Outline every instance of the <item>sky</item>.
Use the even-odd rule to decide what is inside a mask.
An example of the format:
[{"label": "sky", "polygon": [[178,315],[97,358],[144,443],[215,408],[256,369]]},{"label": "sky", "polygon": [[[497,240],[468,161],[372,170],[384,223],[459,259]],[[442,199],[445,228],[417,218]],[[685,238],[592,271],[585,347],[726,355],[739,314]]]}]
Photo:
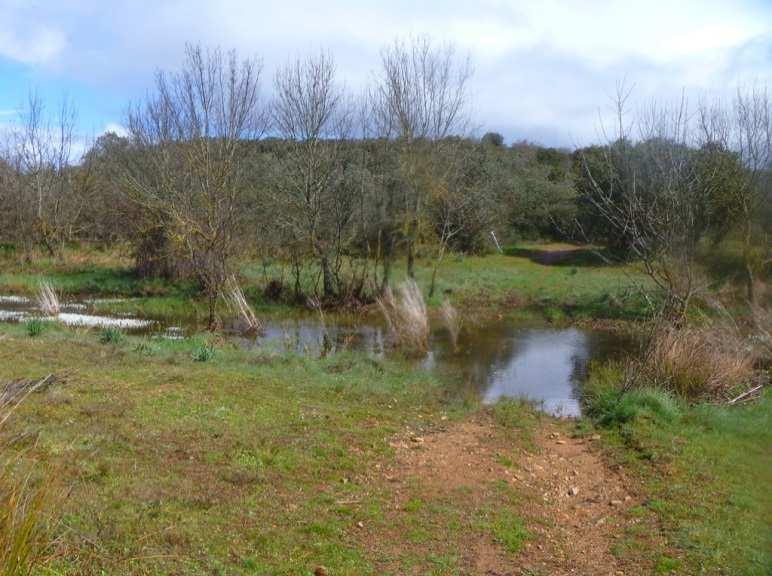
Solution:
[{"label": "sky", "polygon": [[633,102],[674,101],[684,92],[691,101],[706,96],[728,98],[737,87],[772,80],[772,0],[476,0],[393,0],[382,2],[363,0],[283,0],[0,0],[0,126],[14,123],[30,89],[38,92],[53,110],[64,95],[78,105],[78,136],[84,140],[109,130],[120,132],[127,104],[142,98],[152,86],[155,70],[172,70],[180,66],[186,42],[237,50],[240,56],[258,57],[265,61],[263,91],[270,98],[273,71],[290,59],[323,50],[334,56],[340,81],[356,92],[373,79],[380,63],[380,51],[396,39],[426,35],[438,43],[452,42],[460,55],[469,55],[473,66],[471,116],[480,133],[496,130],[509,142],[527,140],[551,146],[573,147],[597,140],[618,82],[633,88]]}]

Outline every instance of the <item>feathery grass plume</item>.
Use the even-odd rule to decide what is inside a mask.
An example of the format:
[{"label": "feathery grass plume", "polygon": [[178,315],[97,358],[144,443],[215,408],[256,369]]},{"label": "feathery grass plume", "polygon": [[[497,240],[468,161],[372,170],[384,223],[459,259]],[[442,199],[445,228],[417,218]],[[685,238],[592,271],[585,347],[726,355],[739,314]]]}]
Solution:
[{"label": "feathery grass plume", "polygon": [[454,351],[458,351],[458,338],[460,333],[462,321],[458,312],[452,304],[449,299],[445,298],[440,308],[441,317],[449,333]]},{"label": "feathery grass plume", "polygon": [[262,324],[247,301],[242,290],[238,284],[234,276],[230,276],[226,282],[225,291],[225,299],[229,307],[233,313],[238,315],[246,324],[246,332],[257,333],[262,331]]},{"label": "feathery grass plume", "polygon": [[413,279],[404,282],[399,286],[397,297],[388,287],[382,296],[376,300],[385,318],[395,346],[409,352],[424,353],[428,350],[429,328],[429,321],[425,302],[420,289]]},{"label": "feathery grass plume", "polygon": [[42,280],[39,286],[37,302],[39,307],[43,313],[48,316],[55,316],[59,314],[60,310],[60,304],[58,296],[50,283]]}]

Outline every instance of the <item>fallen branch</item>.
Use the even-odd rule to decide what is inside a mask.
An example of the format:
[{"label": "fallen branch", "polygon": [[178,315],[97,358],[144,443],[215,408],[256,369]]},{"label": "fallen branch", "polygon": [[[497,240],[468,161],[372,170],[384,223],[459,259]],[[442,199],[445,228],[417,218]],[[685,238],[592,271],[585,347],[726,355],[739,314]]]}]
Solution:
[{"label": "fallen branch", "polygon": [[752,399],[756,393],[760,393],[760,392],[764,385],[760,384],[744,392],[736,397],[732,399],[727,402],[728,405],[732,405],[746,401]]}]

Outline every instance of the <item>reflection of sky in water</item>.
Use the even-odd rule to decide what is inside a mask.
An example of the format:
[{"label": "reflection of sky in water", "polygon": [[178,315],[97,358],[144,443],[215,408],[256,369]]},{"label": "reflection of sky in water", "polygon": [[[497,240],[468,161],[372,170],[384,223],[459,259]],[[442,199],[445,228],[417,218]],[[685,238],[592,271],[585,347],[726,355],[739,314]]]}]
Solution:
[{"label": "reflection of sky in water", "polygon": [[519,343],[514,348],[517,352],[492,364],[488,374],[486,389],[482,396],[485,403],[492,403],[503,397],[514,397],[537,401],[549,413],[570,416],[578,415],[580,410],[577,391],[578,375],[588,360],[589,352],[588,337],[583,333],[574,329],[559,331],[527,331],[515,337]]},{"label": "reflection of sky in water", "polygon": [[[503,398],[521,398],[533,401],[553,415],[574,416],[580,414],[579,387],[584,379],[590,360],[606,358],[625,350],[629,344],[608,333],[570,329],[520,328],[503,321],[483,326],[468,326],[461,334],[458,351],[453,350],[446,331],[438,327],[432,333],[429,353],[416,361],[416,366],[428,371],[436,371],[445,376],[450,387],[460,386],[461,390],[478,395],[488,404]],[[377,322],[357,323],[351,319],[338,322],[331,314],[325,327],[315,315],[275,321],[266,320],[264,332],[260,336],[244,337],[233,334],[232,338],[247,350],[273,350],[304,354],[323,355],[349,349],[363,351],[373,356],[382,356],[388,349],[388,340],[383,326]],[[181,339],[194,333],[198,328],[178,326],[123,315],[119,317],[99,315],[94,301],[65,302],[56,320],[69,325],[107,327],[142,331],[171,339]],[[20,322],[40,314],[34,301],[23,297],[0,295],[0,321]]]}]

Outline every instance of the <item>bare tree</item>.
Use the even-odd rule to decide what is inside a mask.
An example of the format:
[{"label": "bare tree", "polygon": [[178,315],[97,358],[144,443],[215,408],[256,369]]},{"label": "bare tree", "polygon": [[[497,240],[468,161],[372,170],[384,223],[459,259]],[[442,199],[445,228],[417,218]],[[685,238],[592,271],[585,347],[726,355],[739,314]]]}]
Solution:
[{"label": "bare tree", "polygon": [[210,329],[215,325],[215,307],[229,274],[229,264],[234,253],[243,213],[240,209],[241,194],[247,180],[245,160],[250,142],[260,138],[266,127],[266,118],[259,94],[261,63],[251,59],[239,60],[234,52],[223,54],[219,49],[205,50],[197,46],[187,46],[185,63],[179,72],[157,74],[154,92],[142,103],[130,109],[127,120],[131,145],[123,157],[122,179],[128,198],[146,214],[151,230],[160,227],[164,239],[172,242],[187,258],[207,297]]},{"label": "bare tree", "polygon": [[427,38],[413,38],[408,44],[399,40],[382,52],[382,66],[376,89],[375,112],[378,122],[380,136],[396,142],[399,149],[397,165],[401,197],[400,208],[402,234],[407,254],[407,272],[410,277],[414,276],[415,251],[427,205],[427,197],[433,181],[437,178],[436,152],[444,145],[449,145],[448,136],[462,134],[468,127],[467,107],[468,93],[468,82],[472,72],[468,59],[458,60],[452,45],[436,46]]},{"label": "bare tree", "polygon": [[758,240],[758,218],[761,206],[766,197],[764,186],[770,186],[770,174],[772,170],[772,102],[769,98],[767,86],[756,84],[747,89],[738,89],[731,106],[723,106],[720,101],[700,103],[698,113],[698,137],[702,146],[711,146],[736,153],[745,169],[731,186],[726,187],[727,201],[733,208],[732,215],[741,229],[743,241],[743,258],[746,275],[747,295],[749,302],[756,303],[755,280],[757,270],[763,266],[762,258],[754,247],[765,242]]},{"label": "bare tree", "polygon": [[673,106],[659,106],[655,102],[629,121],[626,115],[626,102],[630,93],[620,86],[616,100],[617,124],[616,133],[603,150],[603,160],[599,165],[583,157],[583,164],[590,187],[587,198],[599,216],[607,222],[617,235],[624,237],[628,251],[642,263],[649,277],[665,294],[664,312],[673,322],[681,323],[692,299],[707,287],[697,264],[698,242],[705,230],[705,222],[700,213],[705,201],[705,188],[696,167],[694,149],[690,147],[691,129],[689,107],[685,98]]},{"label": "bare tree", "polygon": [[20,113],[18,126],[11,130],[5,152],[7,206],[13,213],[11,224],[17,242],[25,247],[25,253],[30,256],[33,245],[41,245],[52,255],[57,254],[62,242],[70,236],[82,206],[80,199],[74,192],[77,182],[74,178],[73,159],[73,134],[77,116],[75,108],[67,98],[63,99],[57,114],[53,117],[47,113],[44,101],[36,92],[30,92],[26,105]]},{"label": "bare tree", "polygon": [[338,292],[338,266],[342,249],[347,240],[353,210],[351,192],[347,187],[344,157],[354,121],[351,105],[335,78],[335,66],[332,58],[324,53],[288,63],[277,72],[275,80],[275,101],[272,108],[272,116],[276,130],[284,140],[278,153],[279,171],[275,180],[276,217],[289,237],[307,246],[310,252],[318,261],[321,269],[324,297],[331,298]]}]

